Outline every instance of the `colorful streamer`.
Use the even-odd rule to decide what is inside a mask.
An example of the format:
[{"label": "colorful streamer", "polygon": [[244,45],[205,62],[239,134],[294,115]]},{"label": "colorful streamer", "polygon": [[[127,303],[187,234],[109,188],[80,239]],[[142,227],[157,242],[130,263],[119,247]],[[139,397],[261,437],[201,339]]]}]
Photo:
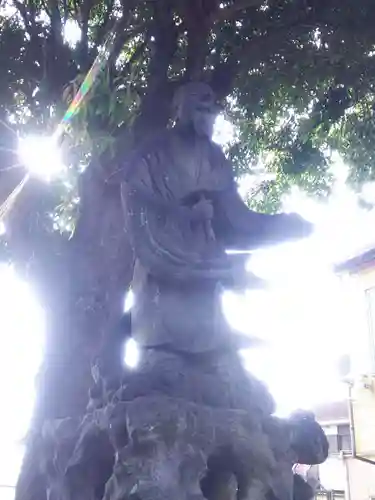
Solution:
[{"label": "colorful streamer", "polygon": [[96,80],[100,72],[105,66],[112,51],[113,45],[115,38],[115,30],[109,34],[103,47],[96,58],[69,107],[62,119],[54,135],[57,139],[63,133],[68,123],[77,112],[81,104]]}]

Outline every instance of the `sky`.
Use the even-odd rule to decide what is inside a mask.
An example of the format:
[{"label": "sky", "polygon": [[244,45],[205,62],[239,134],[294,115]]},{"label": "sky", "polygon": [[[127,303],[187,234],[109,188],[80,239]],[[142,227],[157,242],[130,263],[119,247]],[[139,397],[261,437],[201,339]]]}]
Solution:
[{"label": "sky", "polygon": [[[23,452],[22,441],[28,426],[31,415],[34,397],[34,378],[40,364],[43,350],[44,327],[43,320],[43,311],[34,296],[31,287],[19,279],[13,269],[5,265],[0,265],[0,393],[2,402],[0,416],[0,486],[11,486],[15,483]],[[0,500],[11,498],[12,490],[0,488]]]}]

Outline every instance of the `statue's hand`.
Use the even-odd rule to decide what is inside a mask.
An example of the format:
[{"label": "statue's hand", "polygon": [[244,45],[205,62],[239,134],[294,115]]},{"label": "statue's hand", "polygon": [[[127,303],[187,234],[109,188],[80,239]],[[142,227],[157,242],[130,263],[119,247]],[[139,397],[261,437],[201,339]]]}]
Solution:
[{"label": "statue's hand", "polygon": [[201,222],[203,221],[212,220],[214,213],[213,206],[211,201],[204,198],[203,198],[193,206],[193,220]]},{"label": "statue's hand", "polygon": [[288,214],[282,214],[278,215],[285,220],[279,221],[282,223],[284,236],[288,238],[300,238],[307,237],[311,235],[313,231],[313,224],[309,222],[304,219],[298,214],[294,213]]}]

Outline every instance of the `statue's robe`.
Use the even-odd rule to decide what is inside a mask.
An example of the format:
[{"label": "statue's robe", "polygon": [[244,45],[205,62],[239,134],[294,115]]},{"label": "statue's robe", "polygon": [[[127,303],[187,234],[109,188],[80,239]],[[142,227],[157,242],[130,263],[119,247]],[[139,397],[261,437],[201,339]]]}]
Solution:
[{"label": "statue's robe", "polygon": [[[255,248],[289,236],[284,215],[268,215],[256,213],[248,209],[239,196],[232,169],[219,146],[207,138],[185,133],[178,129],[170,129],[144,143],[130,157],[122,172],[122,194],[126,229],[134,249],[136,260],[132,287],[136,298],[132,313],[132,336],[142,344],[151,347],[165,345],[173,346],[177,350],[199,352],[213,349],[228,339],[228,325],[223,316],[220,297],[223,286],[233,284],[234,274],[238,276],[238,264],[245,274],[243,257],[226,255],[226,249],[246,249]],[[193,222],[193,206],[203,197],[211,200],[214,210],[213,220],[206,222]],[[234,263],[237,269],[234,273]]]},{"label": "statue's robe", "polygon": [[[231,262],[223,254],[223,249],[248,250],[294,237],[284,214],[270,215],[250,211],[239,195],[232,168],[219,146],[207,138],[186,135],[173,128],[142,144],[130,157],[123,171],[125,178],[122,189],[127,225],[138,259],[155,275],[165,276],[166,270],[171,278],[178,280],[187,280],[207,278],[226,278]],[[202,196],[210,199],[215,207],[212,225],[215,236],[215,245],[208,241],[204,225],[191,223],[192,207]]]}]

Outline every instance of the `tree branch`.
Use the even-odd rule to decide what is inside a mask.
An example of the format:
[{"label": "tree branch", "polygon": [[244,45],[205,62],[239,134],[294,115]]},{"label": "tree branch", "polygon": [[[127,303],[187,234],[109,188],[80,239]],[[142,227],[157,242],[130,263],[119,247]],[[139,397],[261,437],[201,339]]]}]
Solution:
[{"label": "tree branch", "polygon": [[110,17],[113,10],[114,2],[114,0],[109,0],[107,3],[107,7],[102,24],[98,27],[97,32],[96,40],[95,42],[97,46],[102,44],[107,32],[109,31]]},{"label": "tree branch", "polygon": [[136,48],[134,52],[130,58],[126,63],[120,73],[122,75],[126,75],[130,70],[132,65],[139,60],[144,53],[147,46],[147,40],[145,40]]},{"label": "tree branch", "polygon": [[63,44],[62,33],[62,24],[60,12],[58,2],[57,0],[49,0],[48,4],[49,3],[48,7],[50,12],[51,26],[52,35],[54,39],[59,44]]},{"label": "tree branch", "polygon": [[147,89],[142,101],[139,115],[134,126],[134,134],[135,140],[143,137],[152,131],[157,131],[166,126],[170,113],[170,102],[168,74],[168,70],[171,64],[177,48],[179,30],[175,23],[173,12],[170,2],[168,0],[163,2],[153,4],[153,22],[150,33],[154,39],[150,48],[151,55],[148,70],[149,75]]},{"label": "tree branch", "polygon": [[69,15],[68,1],[67,0],[63,0],[63,19],[64,25],[65,25],[68,19]]},{"label": "tree branch", "polygon": [[264,2],[264,0],[237,0],[233,5],[226,7],[218,9],[213,15],[213,22],[217,22],[234,19],[237,16],[238,12],[245,10],[249,8],[260,7]]},{"label": "tree branch", "polygon": [[91,11],[95,4],[95,0],[85,0],[81,5],[80,13],[81,23],[81,31],[82,35],[81,42],[81,49],[83,52],[83,59],[87,59],[88,51],[88,28],[90,15]]},{"label": "tree branch", "polygon": [[41,0],[41,3],[42,7],[46,12],[49,18],[51,18],[52,15],[50,10],[49,9],[47,2],[49,0]]},{"label": "tree branch", "polygon": [[80,26],[79,11],[79,0],[72,0],[72,5],[74,13],[76,20],[79,25]]},{"label": "tree branch", "polygon": [[143,24],[133,28],[130,30],[126,30],[127,21],[125,18],[124,22],[120,22],[117,26],[116,30],[118,34],[117,35],[114,42],[111,54],[108,61],[108,65],[114,63],[117,59],[122,49],[126,43],[136,36],[142,33],[147,28]]},{"label": "tree branch", "polygon": [[29,35],[32,36],[32,28],[29,17],[29,13],[27,8],[24,4],[17,0],[13,0],[13,4],[21,16],[23,21],[25,25],[25,28]]},{"label": "tree branch", "polygon": [[238,69],[238,63],[237,59],[233,54],[233,57],[229,58],[228,61],[219,64],[215,66],[209,77],[209,81],[211,87],[215,93],[217,99],[221,101],[227,97],[231,93],[236,77]]}]

